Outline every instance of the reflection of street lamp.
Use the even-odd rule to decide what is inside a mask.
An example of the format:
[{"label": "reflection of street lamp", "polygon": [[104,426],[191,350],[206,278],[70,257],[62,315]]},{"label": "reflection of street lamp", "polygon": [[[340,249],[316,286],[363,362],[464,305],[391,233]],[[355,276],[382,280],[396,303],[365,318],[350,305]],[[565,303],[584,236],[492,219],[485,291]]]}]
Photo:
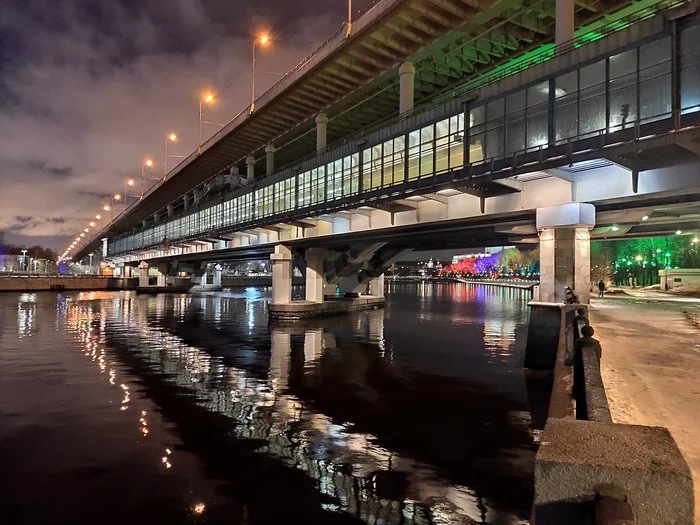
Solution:
[{"label": "reflection of street lamp", "polygon": [[251,95],[250,113],[253,114],[255,107],[255,76],[256,56],[255,52],[256,50],[256,46],[258,43],[263,47],[267,47],[270,43],[270,38],[268,34],[262,33],[256,37],[253,41],[252,48],[252,66],[251,85],[251,89],[252,97]]},{"label": "reflection of street lamp", "polygon": [[22,264],[20,270],[22,270],[24,266],[25,268],[26,266],[26,254],[28,250],[24,249],[21,250],[23,255],[22,260]]}]

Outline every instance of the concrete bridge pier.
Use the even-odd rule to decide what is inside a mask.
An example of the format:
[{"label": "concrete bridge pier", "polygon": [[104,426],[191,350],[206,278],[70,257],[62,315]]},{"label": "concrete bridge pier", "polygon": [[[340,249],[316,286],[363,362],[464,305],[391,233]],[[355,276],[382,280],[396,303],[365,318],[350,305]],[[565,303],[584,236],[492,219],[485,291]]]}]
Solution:
[{"label": "concrete bridge pier", "polygon": [[272,263],[272,304],[285,305],[291,302],[292,270],[292,254],[290,248],[280,244],[275,246],[274,253],[269,256]]},{"label": "concrete bridge pier", "polygon": [[146,261],[142,261],[138,266],[139,276],[139,287],[149,287],[149,266]]},{"label": "concrete bridge pier", "polygon": [[217,288],[221,288],[222,286],[222,269],[221,265],[217,264],[214,266],[213,273],[213,277],[212,282],[213,286]]},{"label": "concrete bridge pier", "polygon": [[595,206],[584,203],[573,203],[563,205],[537,209],[536,214],[537,229],[540,233],[540,292],[539,301],[562,304],[566,302],[566,288],[570,287],[578,296],[580,304],[588,304],[590,299],[590,232],[595,225]]},{"label": "concrete bridge pier", "polygon": [[320,303],[324,302],[324,291],[326,287],[326,282],[324,264],[327,258],[327,254],[326,250],[311,248],[305,253],[306,269],[306,300],[311,302]]}]

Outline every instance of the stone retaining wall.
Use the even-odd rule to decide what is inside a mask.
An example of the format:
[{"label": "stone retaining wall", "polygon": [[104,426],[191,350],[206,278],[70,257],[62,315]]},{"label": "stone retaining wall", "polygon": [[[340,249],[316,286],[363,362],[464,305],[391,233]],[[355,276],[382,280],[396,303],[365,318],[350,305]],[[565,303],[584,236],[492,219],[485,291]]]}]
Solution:
[{"label": "stone retaining wall", "polygon": [[138,279],[128,279],[93,276],[38,276],[36,277],[6,277],[0,278],[0,292],[27,292],[50,291],[71,291],[130,290],[135,289],[138,284]]}]

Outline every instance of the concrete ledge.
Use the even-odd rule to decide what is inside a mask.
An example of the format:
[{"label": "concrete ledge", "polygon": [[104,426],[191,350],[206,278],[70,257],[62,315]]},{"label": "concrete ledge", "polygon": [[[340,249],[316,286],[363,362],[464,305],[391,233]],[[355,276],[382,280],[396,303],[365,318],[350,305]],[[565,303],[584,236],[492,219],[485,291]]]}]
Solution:
[{"label": "concrete ledge", "polygon": [[583,372],[585,395],[586,419],[591,421],[612,423],[612,419],[600,369],[600,364],[594,348],[588,347],[582,348]]},{"label": "concrete ledge", "polygon": [[385,301],[385,297],[365,296],[361,296],[354,298],[334,298],[326,300],[322,303],[318,303],[307,301],[294,301],[282,304],[269,303],[268,307],[270,320],[293,321],[317,317],[322,317],[342,314],[357,311],[375,309],[384,307]]},{"label": "concrete ledge", "polygon": [[590,518],[599,498],[613,496],[619,500],[628,502],[632,509],[636,525],[692,525],[694,517],[694,500],[693,483],[690,471],[669,431],[665,428],[624,425],[586,421],[550,419],[543,432],[535,466],[535,494],[533,524],[542,525],[579,524]]},{"label": "concrete ledge", "polygon": [[222,286],[216,286],[212,284],[208,284],[206,285],[196,285],[192,286],[189,290],[190,293],[198,293],[215,292],[223,290]]},{"label": "concrete ledge", "polygon": [[193,286],[189,283],[188,285],[166,286],[157,286],[137,287],[135,291],[139,294],[150,294],[152,295],[164,293],[188,293]]}]

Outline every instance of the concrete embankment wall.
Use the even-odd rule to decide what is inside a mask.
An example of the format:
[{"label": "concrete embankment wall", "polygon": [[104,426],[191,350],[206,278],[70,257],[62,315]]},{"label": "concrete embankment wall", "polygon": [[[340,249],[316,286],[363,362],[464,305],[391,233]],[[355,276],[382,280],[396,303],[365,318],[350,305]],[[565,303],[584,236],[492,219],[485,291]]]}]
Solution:
[{"label": "concrete embankment wall", "polygon": [[136,289],[139,279],[127,279],[107,277],[89,276],[37,276],[35,277],[8,277],[0,278],[0,292],[27,292],[50,291],[72,291],[129,290]]},{"label": "concrete embankment wall", "polygon": [[[608,525],[638,524],[649,525],[692,525],[694,518],[694,493],[691,472],[669,431],[665,428],[616,424],[612,422],[600,369],[600,347],[588,338],[581,337],[580,328],[587,323],[587,314],[577,316],[577,310],[585,306],[532,303],[534,314],[531,318],[526,361],[553,372],[553,383],[548,418],[540,439],[535,468],[535,495],[532,520],[533,525],[585,524]],[[558,331],[554,343],[557,351],[545,347],[553,342],[544,332]]]},{"label": "concrete embankment wall", "polygon": [[[226,288],[231,287],[259,287],[272,286],[272,277],[256,277],[252,278],[244,277],[230,277],[224,276],[222,279],[222,287]],[[292,284],[295,286],[305,285],[305,281],[303,277],[294,277]]]}]

